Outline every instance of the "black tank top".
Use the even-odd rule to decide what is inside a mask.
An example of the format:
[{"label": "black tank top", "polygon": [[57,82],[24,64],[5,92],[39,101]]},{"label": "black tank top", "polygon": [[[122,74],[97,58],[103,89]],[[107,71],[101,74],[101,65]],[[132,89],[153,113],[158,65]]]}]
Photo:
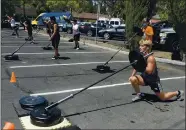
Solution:
[{"label": "black tank top", "polygon": [[57,24],[57,32],[54,37],[55,38],[59,38],[60,37],[59,28],[58,24],[56,23],[52,25],[52,33],[54,33],[54,25]]},{"label": "black tank top", "polygon": [[[156,63],[155,67],[156,66],[154,70],[151,74],[145,73],[147,72],[142,72],[142,75],[146,77],[147,79],[148,80],[153,82],[158,81],[160,80],[158,74],[158,70],[156,62],[155,65]],[[147,59],[146,57],[145,61],[147,62],[148,57]]]}]

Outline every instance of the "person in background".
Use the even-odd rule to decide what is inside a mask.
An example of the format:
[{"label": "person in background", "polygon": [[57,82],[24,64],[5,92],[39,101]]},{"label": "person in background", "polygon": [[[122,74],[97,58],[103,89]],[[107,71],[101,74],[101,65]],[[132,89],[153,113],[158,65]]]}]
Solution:
[{"label": "person in background", "polygon": [[50,18],[51,23],[52,27],[51,25],[52,30],[51,37],[50,36],[49,40],[52,41],[52,46],[54,47],[55,53],[53,57],[51,58],[54,59],[59,59],[59,55],[60,56],[58,52],[58,48],[60,40],[59,26],[58,25],[56,21],[56,18],[53,16],[51,17]]},{"label": "person in background", "polygon": [[12,35],[15,35],[16,32],[16,36],[18,39],[19,35],[18,30],[20,28],[15,24],[15,20],[13,16],[10,16],[6,15],[8,18],[11,25],[11,27],[13,30]]},{"label": "person in background", "polygon": [[25,18],[25,20],[24,24],[28,32],[28,40],[31,41],[33,40],[32,31],[33,31],[32,28],[31,21],[27,18]]},{"label": "person in background", "polygon": [[67,21],[67,22],[72,24],[73,28],[72,26],[73,34],[73,40],[75,41],[75,45],[74,49],[79,50],[79,44],[80,38],[79,25],[78,26],[77,21],[75,18],[72,22],[68,19],[67,18],[66,16],[63,16],[65,21]]},{"label": "person in background", "polygon": [[142,30],[144,33],[143,39],[147,40],[151,40],[151,42],[153,42],[153,38],[154,34],[153,28],[150,24],[149,19],[148,19],[144,21],[143,25]]}]

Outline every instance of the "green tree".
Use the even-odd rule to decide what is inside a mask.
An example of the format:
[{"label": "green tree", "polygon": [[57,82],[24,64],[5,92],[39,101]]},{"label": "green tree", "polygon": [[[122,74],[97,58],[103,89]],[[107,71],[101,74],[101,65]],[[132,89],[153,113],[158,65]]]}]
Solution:
[{"label": "green tree", "polygon": [[13,0],[1,0],[1,6],[2,4],[1,9],[1,16],[5,16],[6,14],[10,15],[14,15],[12,14],[15,13],[15,2],[17,1]]},{"label": "green tree", "polygon": [[[133,27],[136,26],[141,27],[142,21],[145,18],[149,15],[150,17],[150,11],[152,10],[148,10],[150,5],[150,4],[149,0],[136,0],[138,1],[134,0],[130,0],[125,1],[125,8],[124,13],[127,14],[126,17],[126,38],[128,39],[134,34],[133,31]],[[138,43],[141,37],[137,36],[129,43],[130,48],[132,49],[138,46],[137,42]]]},{"label": "green tree", "polygon": [[175,25],[179,23],[182,23],[186,18],[186,0],[158,0],[157,4],[158,6],[158,11],[161,15],[159,16],[163,19],[167,19]]}]

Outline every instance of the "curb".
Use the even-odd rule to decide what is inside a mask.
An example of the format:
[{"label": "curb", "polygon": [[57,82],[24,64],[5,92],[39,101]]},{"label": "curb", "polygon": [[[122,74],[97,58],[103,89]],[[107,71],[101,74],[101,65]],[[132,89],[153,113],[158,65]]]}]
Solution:
[{"label": "curb", "polygon": [[[162,58],[155,57],[156,61],[163,63],[173,64],[174,65],[185,66],[186,65],[185,62],[184,62],[173,60]],[[81,41],[78,43],[85,45],[86,44],[86,45],[99,48],[112,51],[119,51],[117,49],[109,48],[110,47],[105,47],[93,44],[90,43],[85,43],[85,40],[84,43]],[[129,52],[121,50],[120,49],[120,53],[122,53],[126,55],[130,54],[129,53]],[[37,33],[45,36],[49,36],[47,34],[41,33]],[[69,40],[69,37],[68,39],[63,37],[61,37],[65,40]]]}]

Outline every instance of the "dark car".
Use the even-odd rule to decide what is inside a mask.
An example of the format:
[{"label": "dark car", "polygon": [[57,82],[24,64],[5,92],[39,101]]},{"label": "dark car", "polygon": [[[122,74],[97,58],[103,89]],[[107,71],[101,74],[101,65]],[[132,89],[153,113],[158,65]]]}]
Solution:
[{"label": "dark car", "polygon": [[170,28],[173,27],[173,24],[168,21],[160,21],[162,22],[158,22],[153,24],[152,25],[154,32],[153,41],[155,48],[160,48],[161,47],[160,42],[160,34],[162,29]]},{"label": "dark car", "polygon": [[96,29],[98,34],[99,30],[101,30],[107,27],[107,25],[103,24],[97,24],[91,23],[93,24],[84,23],[86,24],[80,24],[79,29],[80,33],[85,34],[88,36],[95,36],[96,34]]},{"label": "dark car", "polygon": [[104,37],[104,39],[109,40],[107,39],[117,38],[115,37],[120,38],[124,38],[125,32],[125,25],[121,25],[117,27],[108,28],[100,30],[98,34],[100,37]]},{"label": "dark car", "polygon": [[61,32],[67,32],[69,34],[73,33],[72,32],[72,24],[70,23],[65,23],[67,22],[63,23],[59,23],[59,27]]}]

